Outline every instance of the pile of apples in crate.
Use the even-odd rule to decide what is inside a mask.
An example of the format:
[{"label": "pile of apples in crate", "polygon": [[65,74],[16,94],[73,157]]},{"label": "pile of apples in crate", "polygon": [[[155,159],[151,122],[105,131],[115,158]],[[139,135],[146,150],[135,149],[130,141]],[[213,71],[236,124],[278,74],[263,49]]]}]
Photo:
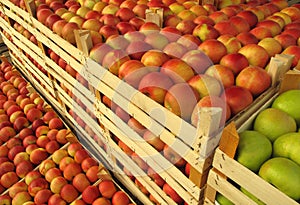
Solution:
[{"label": "pile of apples in crate", "polygon": [[126,193],[121,190],[114,182],[103,166],[90,155],[87,150],[83,148],[81,144],[77,142],[72,143],[68,142],[68,137],[74,137],[51,107],[47,106],[42,98],[35,92],[29,92],[27,88],[28,84],[16,69],[8,61],[3,61],[0,66],[1,91],[0,128],[0,204],[26,205],[35,204],[47,204],[51,205],[66,204],[130,204],[131,202]]},{"label": "pile of apples in crate", "polygon": [[[215,96],[212,101],[226,110],[223,117],[225,121],[252,103],[254,98],[271,86],[271,79],[266,70],[271,57],[278,53],[293,54],[295,58],[292,66],[296,66],[299,60],[299,26],[300,12],[298,3],[290,7],[285,0],[239,2],[240,4],[218,7],[209,4],[201,5],[194,1],[181,2],[177,1],[136,1],[132,0],[118,1],[102,1],[92,0],[78,1],[72,0],[64,1],[58,0],[49,1],[36,1],[36,18],[72,44],[75,44],[74,30],[82,29],[91,31],[93,47],[90,51],[90,57],[114,74],[167,108],[183,119],[195,125],[196,121],[192,113],[198,102],[199,106],[212,104],[207,96]],[[163,28],[152,22],[145,22],[145,11],[152,7],[163,7]],[[24,7],[23,1],[14,1],[14,3]]]}]

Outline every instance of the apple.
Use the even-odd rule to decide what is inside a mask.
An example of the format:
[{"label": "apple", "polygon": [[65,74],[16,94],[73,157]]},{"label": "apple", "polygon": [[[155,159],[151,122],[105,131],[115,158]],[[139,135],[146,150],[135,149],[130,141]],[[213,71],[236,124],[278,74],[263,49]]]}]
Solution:
[{"label": "apple", "polygon": [[31,198],[30,194],[26,191],[20,191],[22,192],[18,192],[12,200],[11,203],[14,204],[18,205],[22,205],[29,201],[31,201],[32,198]]},{"label": "apple", "polygon": [[153,48],[152,47],[152,46],[146,42],[144,41],[134,41],[130,42],[126,49],[127,54],[132,58],[130,59],[136,60],[140,60],[144,53]]},{"label": "apple", "polygon": [[67,205],[66,201],[64,201],[60,195],[61,194],[53,194],[48,200],[48,205]]},{"label": "apple", "polygon": [[146,22],[140,27],[139,31],[145,34],[148,34],[154,32],[160,31],[160,28],[156,23],[152,22]]},{"label": "apple", "polygon": [[24,138],[22,143],[25,148],[31,144],[36,144],[37,137],[36,137],[33,135],[29,135]]},{"label": "apple", "polygon": [[252,11],[248,10],[244,10],[240,12],[235,16],[243,17],[241,18],[245,19],[249,24],[251,29],[252,28],[258,23],[258,19],[257,17]]},{"label": "apple", "polygon": [[234,74],[231,69],[225,66],[218,64],[216,64],[211,66],[206,70],[205,74],[215,78],[219,80],[224,88],[226,88],[234,85],[235,81]]},{"label": "apple", "polygon": [[220,11],[215,11],[211,13],[207,16],[210,18],[214,21],[215,24],[222,21],[228,20],[229,18],[224,12]]},{"label": "apple", "polygon": [[263,47],[256,44],[249,44],[247,45],[246,45],[239,50],[239,53],[243,54],[248,60],[249,64],[254,66],[258,66],[264,68],[267,64],[270,58],[268,53]]},{"label": "apple", "polygon": [[237,53],[238,51],[242,46],[241,42],[235,37],[233,35],[227,34],[222,34],[224,35],[220,35],[217,39],[219,41],[224,44],[225,48],[226,46],[227,52],[228,54],[233,53]]},{"label": "apple", "polygon": [[201,43],[200,39],[197,37],[191,34],[184,34],[184,35],[180,37],[177,41],[177,43],[178,43],[184,46],[188,51],[195,50],[196,50]]},{"label": "apple", "polygon": [[220,35],[229,34],[235,36],[239,33],[239,32],[236,27],[233,23],[230,22],[232,21],[227,20],[223,20],[225,21],[217,22],[214,26],[214,28],[218,31]]},{"label": "apple", "polygon": [[113,181],[109,180],[104,180],[100,182],[98,186],[99,190],[99,191],[101,195],[102,196],[108,199],[111,199],[113,196],[117,191],[117,189]]},{"label": "apple", "polygon": [[184,202],[183,201],[183,200],[178,194],[169,184],[165,183],[163,186],[163,191],[172,198],[175,202],[179,204]]},{"label": "apple", "polygon": [[52,26],[52,29],[57,35],[62,36],[62,32],[63,28],[67,23],[68,22],[64,19],[60,20],[59,20],[55,22]]},{"label": "apple", "polygon": [[281,30],[282,30],[279,24],[278,23],[271,20],[266,20],[268,19],[261,21],[257,23],[256,27],[262,27],[267,28],[271,31],[272,35],[272,37],[273,37],[279,34],[280,32],[281,34]]},{"label": "apple", "polygon": [[141,61],[145,66],[155,66],[160,67],[166,62],[169,60],[169,56],[163,52],[158,50],[149,50],[142,56]]},{"label": "apple", "polygon": [[65,129],[62,129],[58,130],[58,131],[56,135],[56,138],[55,138],[58,143],[62,144],[62,145],[67,143],[68,142],[67,137],[68,133],[69,135],[69,130]]},{"label": "apple", "polygon": [[67,183],[68,185],[68,181],[62,176],[58,176],[54,178],[53,178],[51,182],[50,183],[50,190],[55,194],[59,194],[61,191],[62,187],[66,185]]},{"label": "apple", "polygon": [[91,157],[88,157],[84,159],[81,164],[82,171],[87,172],[87,171],[90,167],[98,165],[98,163],[95,159]]},{"label": "apple", "polygon": [[29,161],[24,161],[20,162],[16,167],[16,170],[15,171],[18,176],[18,177],[23,178],[27,175],[26,174],[33,170],[34,168],[33,164]]},{"label": "apple", "polygon": [[74,162],[74,159],[73,158],[69,156],[66,156],[62,158],[59,162],[59,167],[61,171],[65,171],[63,170],[65,169],[68,164],[69,166],[69,164]]},{"label": "apple", "polygon": [[29,120],[28,122],[27,118],[23,117],[18,117],[15,121],[13,125],[13,126],[16,131],[19,131],[23,129],[24,128],[28,127],[29,125]]},{"label": "apple", "polygon": [[248,10],[252,12],[257,16],[258,22],[258,23],[262,21],[266,18],[263,12],[257,7],[249,7],[245,10]]},{"label": "apple", "polygon": [[97,166],[93,166],[91,167],[87,170],[86,175],[89,181],[92,183],[96,182],[98,179],[98,175],[99,167]]},{"label": "apple", "polygon": [[258,40],[261,40],[265,38],[273,37],[273,35],[270,29],[266,27],[260,26],[261,27],[256,27],[250,30],[250,33],[254,35]]},{"label": "apple", "polygon": [[47,17],[51,15],[52,13],[53,15],[53,11],[50,9],[45,8],[43,9],[39,9],[36,14],[38,21],[44,24],[45,24]]},{"label": "apple", "polygon": [[198,48],[202,51],[211,59],[214,64],[219,63],[220,59],[225,55],[227,54],[227,50],[224,44],[221,42],[215,39],[209,39],[200,44]]},{"label": "apple", "polygon": [[83,192],[85,188],[91,185],[91,184],[87,177],[84,173],[79,173],[75,176],[74,177],[72,181],[72,185],[81,193]]},{"label": "apple", "polygon": [[274,38],[265,38],[261,40],[260,40],[258,44],[260,46],[264,48],[268,53],[270,58],[275,56],[275,54],[277,54],[281,53],[282,49],[282,47],[280,43]]},{"label": "apple", "polygon": [[165,97],[164,102],[164,106],[169,110],[183,119],[189,121],[191,113],[193,108],[196,104],[200,97],[197,91],[187,83],[179,83],[174,85],[168,90],[168,91]]},{"label": "apple", "polygon": [[289,15],[292,21],[296,21],[296,20],[300,19],[300,9],[299,9],[296,7],[290,6],[292,7],[287,7],[281,10],[280,12]]},{"label": "apple", "polygon": [[[1,128],[0,133],[0,140],[4,142],[8,141],[8,140],[16,135],[16,130],[15,132],[14,128],[13,128],[8,125],[11,125],[11,123],[7,121],[6,122],[9,123],[4,126],[6,127]],[[5,122],[4,122],[0,124],[4,125],[2,124],[5,123]]]},{"label": "apple", "polygon": [[298,39],[300,36],[299,31],[300,33],[300,28],[286,28],[288,29],[284,29],[284,31],[280,34],[287,34],[291,35],[296,39]]},{"label": "apple", "polygon": [[22,145],[19,145],[15,146],[10,149],[9,149],[8,153],[8,157],[12,162],[14,158],[19,152],[21,152],[25,151],[25,149]]},{"label": "apple", "polygon": [[245,88],[237,86],[231,86],[233,87],[226,88],[224,92],[221,97],[225,99],[228,104],[233,115],[235,115],[244,109],[248,106],[253,102],[253,97],[251,92]]},{"label": "apple", "polygon": [[30,154],[30,161],[34,164],[36,165],[39,164],[48,157],[49,154],[47,152],[44,148],[36,148],[38,149],[34,149]]},{"label": "apple", "polygon": [[90,186],[86,187],[82,193],[82,198],[84,201],[85,202],[89,204],[92,204],[94,200],[95,201],[100,195],[100,193],[98,187],[94,185],[88,185]]},{"label": "apple", "polygon": [[38,191],[44,189],[48,189],[49,185],[47,181],[43,178],[37,178],[33,180],[29,183],[28,188],[28,192],[33,198],[37,193]]},{"label": "apple", "polygon": [[74,160],[75,162],[80,164],[85,158],[89,157],[89,155],[88,151],[84,149],[79,149],[81,150],[76,151],[74,156]]},{"label": "apple", "polygon": [[227,67],[233,71],[233,73],[235,76],[246,67],[249,66],[249,63],[246,57],[243,55],[239,53],[229,53],[231,54],[227,54],[221,58],[220,63],[220,65],[226,66]]},{"label": "apple", "polygon": [[90,19],[88,19],[83,22],[81,26],[82,29],[84,29],[96,31],[98,32],[103,24],[98,20],[94,18]]},{"label": "apple", "polygon": [[279,24],[282,30],[285,26],[285,22],[283,18],[279,16],[273,15],[271,16],[270,16],[265,19],[270,20],[271,20]]},{"label": "apple", "polygon": [[61,32],[62,37],[67,41],[72,44],[75,45],[76,43],[75,37],[74,30],[79,30],[80,27],[79,27],[77,23],[71,22],[69,22],[65,24]]},{"label": "apple", "polygon": [[72,157],[74,157],[75,154],[77,150],[81,149],[83,148],[81,144],[77,142],[69,144],[68,148],[67,149],[68,154]]},{"label": "apple", "polygon": [[255,35],[250,32],[244,32],[240,33],[235,37],[241,42],[242,46],[244,46],[250,44],[257,44],[258,42],[258,40]]},{"label": "apple", "polygon": [[17,154],[15,156],[13,160],[14,165],[17,166],[20,162],[25,161],[29,161],[29,154],[24,151],[25,152],[20,152]]},{"label": "apple", "polygon": [[111,51],[106,54],[103,59],[102,65],[108,69],[109,69],[109,71],[116,75],[118,75],[119,69],[120,66],[125,62],[129,60],[130,60],[130,58],[126,53],[125,51],[118,49]]},{"label": "apple", "polygon": [[116,192],[113,196],[111,200],[112,200],[112,204],[115,205],[125,205],[130,203],[129,197],[122,191],[120,190]]},{"label": "apple", "polygon": [[194,77],[194,72],[192,68],[186,63],[183,60],[179,59],[170,59],[163,64],[160,70],[160,72],[170,77],[171,80],[175,83],[180,83],[188,81],[193,75]]},{"label": "apple", "polygon": [[42,125],[38,127],[37,127],[35,131],[35,136],[38,137],[43,135],[47,135],[47,134],[49,131],[49,127],[46,125]]},{"label": "apple", "polygon": [[42,175],[46,176],[45,175],[48,170],[53,168],[57,166],[56,165],[54,161],[50,159],[45,159],[47,160],[42,161],[40,165],[39,166],[39,171]]},{"label": "apple", "polygon": [[172,80],[167,75],[162,72],[151,72],[147,74],[140,80],[139,87],[138,87],[140,91],[148,96],[152,99],[159,103],[163,103],[164,102],[164,98],[167,91],[173,84]]},{"label": "apple", "polygon": [[51,183],[51,181],[55,178],[59,176],[62,176],[62,173],[60,169],[56,167],[51,167],[53,168],[49,168],[45,173],[44,176],[46,180],[50,183]]},{"label": "apple", "polygon": [[39,190],[34,197],[34,203],[37,204],[45,204],[47,203],[49,199],[53,194],[49,189],[41,189],[43,190]]},{"label": "apple", "polygon": [[46,149],[46,150],[49,154],[53,154],[56,150],[60,149],[60,144],[56,141],[52,140],[48,142],[47,142],[44,148]]},{"label": "apple", "polygon": [[106,2],[98,1],[100,2],[96,2],[93,7],[92,10],[96,11],[100,13],[101,13],[103,9],[107,4]]},{"label": "apple", "polygon": [[80,164],[73,162],[72,162],[68,164],[67,165],[63,170],[63,175],[68,181],[72,181],[75,176],[83,171],[80,165]]},{"label": "apple", "polygon": [[288,34],[286,34],[282,33],[278,35],[273,38],[278,41],[282,47],[282,49],[286,49],[288,47],[293,45],[297,45],[297,40],[292,35]]},{"label": "apple", "polygon": [[10,196],[6,195],[1,195],[0,198],[0,203],[5,204],[11,204],[12,200],[12,198]]},{"label": "apple", "polygon": [[285,54],[294,55],[294,58],[291,66],[293,67],[297,66],[298,62],[300,58],[300,47],[295,45],[291,45],[293,46],[290,46],[284,49],[282,53]]},{"label": "apple", "polygon": [[13,163],[7,158],[8,161],[4,161],[4,162],[0,164],[1,171],[0,172],[0,177],[4,174],[8,172],[13,171],[15,170],[15,166],[14,163]]},{"label": "apple", "polygon": [[33,132],[31,128],[27,127],[25,128],[23,128],[19,133],[19,138],[22,140],[24,140],[25,137],[33,134]]},{"label": "apple", "polygon": [[52,28],[54,23],[60,20],[62,20],[62,19],[58,14],[54,13],[50,15],[49,15],[46,20],[45,23],[46,26],[52,30]]},{"label": "apple", "polygon": [[70,203],[76,199],[79,195],[79,194],[75,187],[71,184],[67,184],[63,186],[60,192],[60,194],[63,200],[64,200],[68,203]]},{"label": "apple", "polygon": [[108,4],[102,9],[101,14],[111,14],[115,15],[116,13],[119,9],[120,8],[116,5],[112,4]]},{"label": "apple", "polygon": [[141,136],[143,136],[144,132],[147,130],[139,121],[132,117],[128,120],[128,122],[127,123],[130,128],[131,128],[137,133]]},{"label": "apple", "polygon": [[26,147],[25,151],[30,155],[31,154],[33,150],[37,149],[39,147],[35,144],[30,144]]},{"label": "apple", "polygon": [[26,183],[24,181],[20,181],[16,183],[10,187],[8,191],[8,195],[12,198],[14,198],[17,193],[23,191],[27,191],[27,187],[28,187]]},{"label": "apple", "polygon": [[169,41],[170,42],[174,42],[178,40],[182,35],[182,34],[176,27],[166,26],[168,27],[163,27],[160,31],[160,33],[164,35]]},{"label": "apple", "polygon": [[187,48],[183,45],[177,42],[171,42],[165,46],[163,50],[163,52],[170,56],[172,58],[180,58],[187,52]]},{"label": "apple", "polygon": [[195,27],[192,34],[195,36],[197,36],[203,42],[209,39],[216,39],[220,34],[217,29],[213,28],[215,27],[209,24],[203,23],[204,24],[200,24]]}]

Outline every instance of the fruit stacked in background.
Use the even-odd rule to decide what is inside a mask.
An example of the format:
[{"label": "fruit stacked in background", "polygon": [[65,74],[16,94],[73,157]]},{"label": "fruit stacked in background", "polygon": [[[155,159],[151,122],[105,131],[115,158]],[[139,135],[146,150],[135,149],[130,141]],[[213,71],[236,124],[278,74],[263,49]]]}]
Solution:
[{"label": "fruit stacked in background", "polygon": [[97,161],[89,155],[87,151],[78,143],[73,143],[68,145],[67,149],[62,147],[68,143],[67,139],[70,133],[54,110],[44,103],[43,99],[35,92],[30,93],[27,89],[28,84],[14,67],[8,61],[3,60],[0,66],[0,77],[1,81],[0,88],[0,113],[0,137],[1,141],[0,152],[0,204],[13,204],[17,205],[30,204],[87,204],[129,204],[130,200],[125,192],[119,189],[110,178],[105,175],[101,178],[104,180],[100,182],[98,174],[101,167]]},{"label": "fruit stacked in background", "polygon": [[[253,123],[253,130],[246,130],[239,133],[240,140],[235,158],[240,163],[256,173],[265,180],[296,201],[300,201],[300,160],[299,156],[300,144],[299,120],[300,116],[300,90],[288,90],[277,96],[270,107],[258,113]],[[264,204],[242,187],[240,187],[242,192],[243,192],[259,204]],[[218,197],[219,203],[223,204],[224,197],[219,195]]]}]

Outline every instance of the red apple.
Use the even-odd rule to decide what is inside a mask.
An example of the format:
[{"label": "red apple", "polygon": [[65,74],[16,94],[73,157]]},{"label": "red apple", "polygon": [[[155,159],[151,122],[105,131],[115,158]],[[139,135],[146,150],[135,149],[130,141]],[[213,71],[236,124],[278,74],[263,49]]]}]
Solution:
[{"label": "red apple", "polygon": [[48,189],[49,187],[49,185],[47,181],[43,178],[37,178],[33,180],[29,183],[28,188],[28,192],[33,198],[37,193],[37,192],[44,189]]},{"label": "red apple", "polygon": [[231,69],[225,66],[218,64],[216,64],[211,66],[206,70],[205,74],[206,74],[215,78],[219,80],[222,84],[223,88],[226,88],[234,85],[235,81],[234,74]]},{"label": "red apple", "polygon": [[117,191],[117,189],[113,181],[109,180],[104,180],[100,182],[98,186],[100,193],[102,196],[108,199],[111,199],[113,196]]},{"label": "red apple", "polygon": [[235,76],[242,70],[249,65],[249,63],[246,57],[243,55],[239,53],[230,53],[232,54],[228,54],[222,57],[220,61],[220,65],[226,66],[227,67],[232,70]]},{"label": "red apple", "polygon": [[227,88],[223,94],[222,95],[226,100],[226,101],[230,107],[230,111],[231,110],[233,115],[235,115],[244,109],[248,106],[253,102],[253,97],[250,91],[244,88],[237,86],[234,86]]},{"label": "red apple", "polygon": [[113,195],[112,200],[112,204],[115,205],[125,205],[130,203],[129,197],[122,191],[118,191]]},{"label": "red apple", "polygon": [[73,185],[69,184],[67,184],[63,186],[60,192],[60,194],[63,200],[64,200],[68,203],[70,203],[76,199],[79,195],[78,191],[76,189]]},{"label": "red apple", "polygon": [[99,190],[97,186],[91,185],[89,186],[85,189],[84,190],[82,193],[82,198],[84,201],[85,202],[91,204],[100,196]]},{"label": "red apple", "polygon": [[215,39],[220,35],[217,29],[215,29],[212,25],[204,23],[196,26],[193,31],[193,35],[198,37],[203,42],[209,39]]},{"label": "red apple", "polygon": [[201,44],[200,44],[198,48],[204,52],[212,61],[214,63],[218,63],[223,56],[227,54],[227,50],[223,43],[215,39],[210,39],[205,41]]},{"label": "red apple", "polygon": [[165,97],[164,102],[164,106],[169,110],[175,114],[179,116],[185,120],[189,121],[192,111],[193,107],[195,106],[198,101],[200,96],[196,90],[188,84],[186,83],[179,83],[174,85],[168,90],[168,91]]},{"label": "red apple", "polygon": [[262,47],[256,44],[248,44],[240,49],[239,52],[240,53],[244,55],[247,58],[250,65],[257,66],[264,68],[267,64],[269,60],[269,55],[267,51]]}]

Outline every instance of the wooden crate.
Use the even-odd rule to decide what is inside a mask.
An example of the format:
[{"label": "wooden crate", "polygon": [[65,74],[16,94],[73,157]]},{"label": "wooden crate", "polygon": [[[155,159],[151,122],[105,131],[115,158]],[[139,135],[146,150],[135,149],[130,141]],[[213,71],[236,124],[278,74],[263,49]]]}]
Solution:
[{"label": "wooden crate", "polygon": [[292,89],[300,89],[299,85],[300,81],[300,72],[290,70],[285,74],[278,91],[259,109],[246,121],[242,125],[237,128],[233,122],[225,128],[225,130],[221,139],[220,145],[216,150],[213,162],[213,167],[210,171],[207,183],[208,187],[205,194],[205,204],[214,204],[215,200],[216,192],[220,193],[230,200],[235,204],[256,204],[255,202],[240,191],[238,187],[242,187],[251,193],[260,200],[267,204],[300,204],[292,199],[272,185],[268,183],[256,174],[239,163],[234,158],[235,153],[238,143],[239,138],[238,133],[246,130],[251,129],[253,122],[258,114],[263,110],[270,107],[275,98],[282,92]]}]

